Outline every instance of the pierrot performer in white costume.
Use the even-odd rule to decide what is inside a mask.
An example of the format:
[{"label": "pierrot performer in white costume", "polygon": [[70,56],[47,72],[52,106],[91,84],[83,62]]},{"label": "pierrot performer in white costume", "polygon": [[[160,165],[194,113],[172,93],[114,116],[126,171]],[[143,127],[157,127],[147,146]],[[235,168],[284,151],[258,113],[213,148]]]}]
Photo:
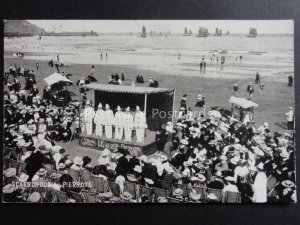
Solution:
[{"label": "pierrot performer in white costume", "polygon": [[93,131],[93,119],[95,115],[95,112],[92,106],[91,105],[90,101],[87,101],[86,106],[83,113],[84,117],[85,126],[87,134],[88,135],[92,135]]},{"label": "pierrot performer in white costume", "polygon": [[134,123],[133,125],[136,130],[136,135],[137,139],[136,141],[140,143],[144,143],[145,129],[148,127],[146,121],[146,117],[145,113],[141,111],[139,106],[136,106],[136,111],[134,119]]},{"label": "pierrot performer in white costume", "polygon": [[107,104],[106,103],[105,110],[106,108],[105,113],[105,121],[104,119],[105,130],[106,138],[107,138],[111,139],[112,137],[112,126],[113,126],[115,122],[113,121],[115,120],[113,111],[111,110],[109,105]]},{"label": "pierrot performer in white costume", "polygon": [[125,141],[131,142],[132,141],[131,137],[132,139],[133,122],[133,116],[130,112],[130,108],[128,106],[125,111],[124,117],[123,124],[125,135]]},{"label": "pierrot performer in white costume", "polygon": [[117,112],[115,114],[115,139],[120,140],[123,138],[123,132],[124,124],[123,126],[124,121],[125,113],[121,111],[121,107],[119,106],[117,106]]},{"label": "pierrot performer in white costume", "polygon": [[95,130],[95,134],[98,136],[102,137],[103,133],[103,128],[105,121],[105,110],[104,112],[101,102],[98,106],[98,110],[96,111],[94,119],[95,127],[96,127]]}]

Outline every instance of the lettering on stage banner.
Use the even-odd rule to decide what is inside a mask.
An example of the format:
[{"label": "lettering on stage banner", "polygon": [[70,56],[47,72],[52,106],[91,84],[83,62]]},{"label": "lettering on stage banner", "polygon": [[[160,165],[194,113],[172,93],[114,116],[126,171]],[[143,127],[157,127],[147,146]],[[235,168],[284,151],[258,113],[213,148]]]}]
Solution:
[{"label": "lettering on stage banner", "polygon": [[131,153],[139,151],[142,151],[142,149],[140,146],[136,146],[132,144],[127,144],[114,142],[112,141],[96,139],[88,137],[80,137],[80,145],[83,146],[94,148],[102,150],[105,148],[112,150],[115,150],[120,147],[121,148],[128,150]]}]

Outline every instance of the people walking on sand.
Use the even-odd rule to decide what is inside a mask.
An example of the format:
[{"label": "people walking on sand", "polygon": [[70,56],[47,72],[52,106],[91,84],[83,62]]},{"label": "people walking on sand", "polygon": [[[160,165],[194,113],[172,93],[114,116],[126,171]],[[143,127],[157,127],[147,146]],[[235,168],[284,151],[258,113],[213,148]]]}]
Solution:
[{"label": "people walking on sand", "polygon": [[185,113],[187,113],[187,107],[186,100],[187,94],[184,94],[181,100],[180,107],[180,108],[184,108]]},{"label": "people walking on sand", "polygon": [[260,90],[260,94],[264,93],[263,92],[264,86],[263,82],[260,82],[260,86],[259,84]]},{"label": "people walking on sand", "polygon": [[239,89],[238,84],[239,83],[235,83],[233,88],[234,94],[234,96],[238,96]]},{"label": "people walking on sand", "polygon": [[181,53],[178,53],[178,60],[182,59],[181,58]]},{"label": "people walking on sand", "polygon": [[36,66],[38,72],[39,67],[39,63],[36,63]]},{"label": "people walking on sand", "polygon": [[57,54],[57,60],[59,63],[59,54]]},{"label": "people walking on sand", "polygon": [[251,83],[250,81],[247,87],[247,91],[249,94],[249,98],[251,101],[254,91],[254,89],[252,85],[252,81]]},{"label": "people walking on sand", "polygon": [[261,83],[260,82],[260,76],[258,72],[256,72],[255,84]]},{"label": "people walking on sand", "polygon": [[201,60],[200,65],[200,73],[202,73],[203,62]]},{"label": "people walking on sand", "polygon": [[239,56],[240,60],[240,64],[242,61],[242,55]]},{"label": "people walking on sand", "polygon": [[124,81],[125,79],[124,73],[122,72],[121,76],[121,80]]},{"label": "people walking on sand", "polygon": [[108,60],[108,53],[106,51],[106,56],[105,57],[107,63]]},{"label": "people walking on sand", "polygon": [[103,59],[103,55],[101,51],[100,59],[102,62]]},{"label": "people walking on sand", "polygon": [[221,66],[220,71],[223,71],[223,66],[225,62],[225,56],[221,56]]},{"label": "people walking on sand", "polygon": [[287,123],[287,130],[293,130],[294,126],[294,115],[293,108],[291,107],[289,107],[289,110],[286,114],[285,112]]},{"label": "people walking on sand", "polygon": [[288,78],[288,86],[293,87],[293,77],[291,74]]}]

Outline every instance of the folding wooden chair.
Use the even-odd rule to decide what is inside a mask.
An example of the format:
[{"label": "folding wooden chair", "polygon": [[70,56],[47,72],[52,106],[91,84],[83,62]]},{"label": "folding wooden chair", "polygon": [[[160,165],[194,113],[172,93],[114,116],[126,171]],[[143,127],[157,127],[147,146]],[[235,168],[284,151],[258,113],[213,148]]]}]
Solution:
[{"label": "folding wooden chair", "polygon": [[158,184],[159,188],[160,188],[168,190],[172,190],[172,183],[164,180],[158,180]]},{"label": "folding wooden chair", "polygon": [[269,196],[271,192],[272,192],[279,182],[277,180],[274,176],[270,175],[267,179],[267,193]]},{"label": "folding wooden chair", "polygon": [[68,193],[70,197],[76,201],[76,203],[80,203],[84,202],[84,198],[82,194],[80,193],[69,191]]},{"label": "folding wooden chair", "polygon": [[138,189],[139,197],[140,198],[144,195],[146,195],[150,201],[151,202],[152,202],[152,198],[154,193],[153,194],[153,190],[152,188],[140,185],[138,185]]},{"label": "folding wooden chair", "polygon": [[183,190],[183,194],[182,195],[184,198],[189,196],[190,188],[188,185],[184,184],[174,184],[174,188],[179,188]]},{"label": "folding wooden chair", "polygon": [[81,182],[88,183],[92,182],[91,181],[91,173],[88,171],[81,171],[80,174],[80,178]]},{"label": "folding wooden chair", "polygon": [[204,187],[192,187],[192,191],[193,189],[196,193],[201,195],[200,200],[205,200],[206,198],[206,189],[208,188]]},{"label": "folding wooden chair", "polygon": [[227,191],[224,193],[223,200],[222,202],[225,203],[241,203],[241,193],[239,192],[233,192]]},{"label": "folding wooden chair", "polygon": [[73,178],[73,182],[80,182],[80,180],[79,171],[71,169],[69,169],[67,170],[69,175]]},{"label": "folding wooden chair", "polygon": [[180,199],[169,197],[167,197],[168,202],[171,203],[183,203],[184,201]]},{"label": "folding wooden chair", "polygon": [[115,196],[119,197],[121,193],[120,186],[118,184],[114,182],[108,181],[108,184],[110,189],[114,196]]},{"label": "folding wooden chair", "polygon": [[154,187],[153,190],[154,197],[154,201],[157,202],[157,198],[162,197],[168,197],[169,193],[169,190],[162,189]]},{"label": "folding wooden chair", "polygon": [[97,196],[96,194],[88,193],[83,193],[83,196],[86,203],[98,203]]},{"label": "folding wooden chair", "polygon": [[[213,201],[218,202],[221,202],[222,200],[222,190],[217,189],[213,189],[209,188],[207,190],[207,195],[209,195],[211,193],[215,195],[216,196],[216,200],[214,200]],[[209,201],[211,201],[213,200],[209,200],[211,199],[207,199]]]},{"label": "folding wooden chair", "polygon": [[92,181],[93,185],[95,188],[97,193],[103,193],[107,192],[108,189],[108,185],[107,181],[102,178],[98,177],[92,176]]},{"label": "folding wooden chair", "polygon": [[131,194],[132,195],[132,199],[136,199],[137,197],[137,184],[127,181],[125,181],[125,190]]}]

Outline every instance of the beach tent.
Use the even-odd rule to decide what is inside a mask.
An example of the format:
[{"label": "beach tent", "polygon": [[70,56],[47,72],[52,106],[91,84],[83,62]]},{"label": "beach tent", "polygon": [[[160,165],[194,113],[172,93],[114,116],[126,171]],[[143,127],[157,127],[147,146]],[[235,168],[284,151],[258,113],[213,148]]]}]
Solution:
[{"label": "beach tent", "polygon": [[73,83],[72,81],[58,73],[54,72],[56,73],[54,73],[49,76],[45,78],[44,79],[49,86],[53,85],[53,84],[62,82],[67,83]]},{"label": "beach tent", "polygon": [[248,100],[244,98],[239,98],[232,96],[231,96],[229,100],[229,102],[244,109],[246,109],[254,107],[258,107],[258,104],[257,104],[252,101]]},{"label": "beach tent", "polygon": [[89,84],[81,86],[90,90],[94,90],[94,106],[96,111],[98,106],[101,102],[104,108],[107,103],[114,112],[118,105],[124,110],[128,106],[130,107],[131,111],[135,111],[137,105],[141,108],[141,110],[145,112],[147,120],[148,128],[155,131],[159,130],[163,124],[173,120],[175,89],[161,88],[145,87],[122,85],[103,84],[95,83],[91,83]]},{"label": "beach tent", "polygon": [[234,106],[239,109],[240,117],[241,115],[242,119],[244,118],[245,114],[245,112],[247,112],[251,114],[250,119],[252,122],[254,119],[254,108],[257,108],[258,106],[258,104],[257,104],[252,101],[248,100],[244,98],[240,98],[232,96],[231,96],[229,100],[230,103],[232,103],[232,116],[234,113]]}]

